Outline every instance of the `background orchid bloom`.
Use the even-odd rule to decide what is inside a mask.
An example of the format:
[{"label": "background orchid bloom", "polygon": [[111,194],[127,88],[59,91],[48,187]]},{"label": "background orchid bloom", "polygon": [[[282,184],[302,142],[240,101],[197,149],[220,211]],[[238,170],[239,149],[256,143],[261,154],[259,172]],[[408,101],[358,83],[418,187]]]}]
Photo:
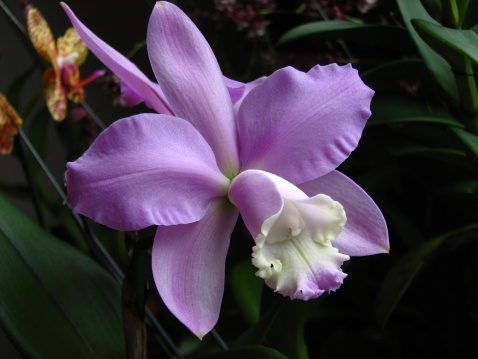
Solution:
[{"label": "background orchid bloom", "polygon": [[43,77],[43,89],[48,109],[54,120],[60,121],[65,118],[67,109],[67,98],[76,103],[84,101],[85,95],[83,87],[92,81],[103,75],[104,71],[96,71],[88,78],[84,80],[80,80],[79,73],[79,67],[85,60],[88,52],[88,48],[78,35],[74,28],[67,29],[64,36],[58,38],[56,44],[49,26],[38,9],[34,8],[29,8],[27,15],[27,23],[30,38],[35,48],[40,55],[53,66],[45,71]]},{"label": "background orchid bloom", "polygon": [[10,104],[2,93],[0,93],[0,154],[10,154],[13,149],[13,137],[18,133],[18,129],[22,127],[23,121],[15,110]]},{"label": "background orchid bloom", "polygon": [[[240,84],[235,87],[244,89],[235,99],[236,109],[226,82],[233,88],[232,80],[225,80],[211,48],[194,24],[180,9],[168,2],[157,2],[149,22],[147,40],[149,57],[159,86],[152,85],[136,67],[108,48],[76,19],[68,7],[63,5],[78,32],[98,56],[134,90],[160,110],[165,109],[174,114],[143,114],[119,120],[102,133],[81,158],[67,165],[68,202],[74,210],[110,227],[121,230],[136,230],[153,225],[158,225],[152,252],[153,275],[161,298],[175,316],[200,338],[210,331],[217,322],[224,288],[225,262],[230,236],[240,213],[255,241],[253,263],[268,285],[281,294],[294,298],[309,299],[337,289],[345,276],[339,266],[350,257],[387,252],[389,246],[386,225],[381,212],[370,197],[350,179],[335,170],[356,147],[370,113],[369,106],[374,92],[364,85],[352,66],[316,66],[306,73],[288,67],[281,69],[247,89]],[[160,95],[162,101],[152,101]]]}]

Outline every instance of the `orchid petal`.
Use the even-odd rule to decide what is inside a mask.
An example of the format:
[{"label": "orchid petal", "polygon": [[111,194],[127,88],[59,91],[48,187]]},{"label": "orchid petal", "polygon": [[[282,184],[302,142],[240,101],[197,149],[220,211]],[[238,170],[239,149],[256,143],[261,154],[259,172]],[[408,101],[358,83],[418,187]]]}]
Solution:
[{"label": "orchid petal", "polygon": [[48,109],[53,119],[57,121],[62,121],[66,117],[67,109],[67,98],[65,90],[62,83],[60,75],[56,72],[54,68],[50,68],[45,71],[43,75],[43,90]]},{"label": "orchid petal", "polygon": [[261,227],[265,220],[278,212],[283,204],[283,195],[289,199],[294,200],[305,199],[309,197],[302,191],[276,175],[259,170],[246,170],[238,175],[232,182],[228,192],[228,196],[230,200],[239,210],[246,226],[251,234],[255,238],[261,231]]},{"label": "orchid petal", "polygon": [[65,89],[67,92],[67,98],[73,102],[77,103],[81,103],[85,97],[85,93],[83,87],[79,84],[81,84],[79,76],[79,69],[75,62],[70,64],[65,64],[61,69],[61,75]]},{"label": "orchid petal", "polygon": [[206,40],[191,20],[178,8],[173,4],[163,1],[158,1],[155,6],[148,25],[147,42],[149,57],[158,82],[163,90],[169,103],[177,116],[189,120],[203,136],[210,145],[216,156],[219,168],[229,177],[238,173],[238,160],[235,124],[232,102],[219,66],[215,57]]},{"label": "orchid petal", "polygon": [[237,219],[238,212],[223,199],[219,199],[211,203],[204,217],[198,222],[173,226],[159,226],[156,235],[152,252],[152,262],[154,279],[160,295],[165,304],[174,315],[197,336],[201,338],[211,330],[218,320],[224,287],[225,261],[231,234]]},{"label": "orchid petal", "polygon": [[78,67],[84,62],[86,58],[88,53],[88,49],[85,43],[83,42],[74,28],[68,28],[63,37],[59,37],[57,41],[58,56],[61,58],[71,58],[70,62],[74,62]]},{"label": "orchid petal", "polygon": [[389,243],[387,227],[386,223],[380,210],[374,202],[363,189],[345,175],[337,171],[333,171],[326,175],[297,186],[310,196],[320,193],[326,194],[342,204],[347,215],[347,222],[343,231],[333,243],[334,247],[338,248],[341,253],[347,254],[353,256],[360,256],[371,255],[379,253],[387,253],[389,250]]},{"label": "orchid petal", "polygon": [[340,268],[349,257],[338,251],[332,243],[342,231],[347,218],[342,205],[326,195],[320,194],[310,198],[294,185],[279,177],[263,171],[250,170],[242,173],[232,182],[229,192],[229,198],[238,208],[244,221],[254,238],[256,244],[253,248],[252,263],[259,269],[255,274],[264,279],[267,285],[285,296],[306,300],[318,297],[327,291],[334,291],[339,287],[346,276]]},{"label": "orchid petal", "polygon": [[68,202],[73,210],[89,217],[95,221],[120,230],[137,230],[154,224],[167,225],[195,222],[203,217],[211,200],[226,193],[229,181],[217,168],[212,150],[196,130],[184,120],[166,115],[142,114],[117,121],[101,134],[83,156],[76,161],[67,165],[66,181],[68,189]]},{"label": "orchid petal", "polygon": [[148,79],[134,64],[95,35],[83,24],[78,20],[72,11],[65,3],[61,4],[79,35],[93,53],[113,72],[136,93],[140,95],[147,104],[160,114],[173,114],[160,88]]},{"label": "orchid petal", "polygon": [[369,108],[373,91],[363,84],[356,71],[349,65],[341,67],[334,64],[326,66],[316,66],[306,73],[294,69],[290,67],[278,70],[270,76],[260,85],[254,88],[244,100],[240,108],[238,118],[238,127],[240,147],[240,156],[243,170],[254,168],[274,173],[295,184],[307,181],[321,176],[334,169],[347,158],[357,145],[370,112]]},{"label": "orchid petal", "polygon": [[14,108],[12,107],[3,94],[0,93],[0,155],[8,154],[12,153],[14,141],[13,137],[18,133],[18,129],[22,127],[23,121],[18,114]]},{"label": "orchid petal", "polygon": [[28,12],[27,17],[27,25],[29,33],[30,39],[33,45],[37,51],[43,58],[49,62],[54,66],[56,66],[56,58],[57,54],[55,46],[55,42],[50,28],[48,24],[38,9],[34,8],[30,8]]}]

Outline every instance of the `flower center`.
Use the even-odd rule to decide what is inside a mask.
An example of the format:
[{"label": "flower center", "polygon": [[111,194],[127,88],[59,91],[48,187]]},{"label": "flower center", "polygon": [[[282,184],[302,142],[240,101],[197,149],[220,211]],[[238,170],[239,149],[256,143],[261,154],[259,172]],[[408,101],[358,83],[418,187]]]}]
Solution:
[{"label": "flower center", "polygon": [[261,232],[256,239],[256,246],[253,247],[252,262],[258,269],[256,275],[264,279],[267,285],[284,295],[292,298],[309,299],[317,297],[326,291],[333,291],[339,287],[346,275],[340,268],[344,261],[350,258],[340,253],[331,244],[341,232],[346,222],[346,216],[342,205],[322,193],[311,198],[298,201],[284,200],[284,205],[278,213],[265,220],[261,228]]},{"label": "flower center", "polygon": [[58,66],[61,68],[66,65],[70,65],[75,64],[79,56],[79,53],[75,51],[72,52],[66,56],[58,56],[57,58]]}]

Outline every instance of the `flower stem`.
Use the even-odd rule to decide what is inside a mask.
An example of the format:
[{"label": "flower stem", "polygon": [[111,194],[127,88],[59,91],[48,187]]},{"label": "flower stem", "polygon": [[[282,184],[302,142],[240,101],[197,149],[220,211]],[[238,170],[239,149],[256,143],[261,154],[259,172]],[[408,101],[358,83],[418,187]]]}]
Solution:
[{"label": "flower stem", "polygon": [[16,143],[15,146],[18,152],[21,164],[30,189],[32,194],[33,206],[34,206],[37,217],[39,223],[42,228],[47,229],[46,223],[41,206],[39,195],[38,188],[33,180],[32,168],[31,168],[26,156],[25,152],[21,143],[20,144],[17,138],[15,140]]}]

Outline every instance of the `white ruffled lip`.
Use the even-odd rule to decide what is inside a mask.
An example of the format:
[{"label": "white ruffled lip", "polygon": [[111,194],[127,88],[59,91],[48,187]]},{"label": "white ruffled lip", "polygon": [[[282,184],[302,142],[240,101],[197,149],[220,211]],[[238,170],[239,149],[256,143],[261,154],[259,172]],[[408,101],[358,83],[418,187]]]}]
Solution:
[{"label": "white ruffled lip", "polygon": [[342,205],[322,193],[311,198],[295,201],[284,198],[280,211],[264,221],[260,233],[255,239],[256,245],[253,249],[252,262],[258,269],[256,275],[264,279],[267,285],[276,291],[292,299],[296,298],[306,300],[318,297],[325,292],[333,291],[339,288],[346,276],[339,267],[350,257],[340,253],[330,244],[341,232],[346,222],[346,216]]}]

